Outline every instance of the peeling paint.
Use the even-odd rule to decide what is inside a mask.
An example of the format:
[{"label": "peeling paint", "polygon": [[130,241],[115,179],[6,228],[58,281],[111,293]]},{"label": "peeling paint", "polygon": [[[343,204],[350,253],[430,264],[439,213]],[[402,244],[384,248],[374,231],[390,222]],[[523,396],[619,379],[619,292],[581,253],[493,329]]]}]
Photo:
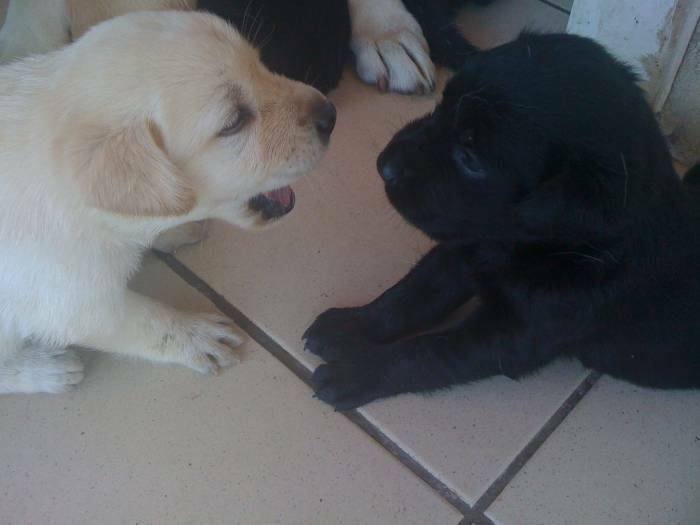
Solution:
[{"label": "peeling paint", "polygon": [[575,0],[567,31],[596,39],[622,60],[630,64],[640,76],[650,102],[659,115],[662,127],[668,137],[675,156],[685,163],[692,164],[700,160],[700,45],[697,26],[700,15],[700,0],[597,0]]},{"label": "peeling paint", "polygon": [[668,32],[673,22],[676,5],[676,0],[646,0],[642,2],[630,0],[576,0],[573,6],[568,27],[569,32],[593,38],[605,45],[619,58],[632,66],[649,86],[651,93],[661,73],[662,69],[661,54],[668,41]]},{"label": "peeling paint", "polygon": [[692,165],[700,160],[700,26],[696,26],[694,33],[672,87],[671,91],[660,115],[661,125],[670,142],[675,157],[687,165]]}]

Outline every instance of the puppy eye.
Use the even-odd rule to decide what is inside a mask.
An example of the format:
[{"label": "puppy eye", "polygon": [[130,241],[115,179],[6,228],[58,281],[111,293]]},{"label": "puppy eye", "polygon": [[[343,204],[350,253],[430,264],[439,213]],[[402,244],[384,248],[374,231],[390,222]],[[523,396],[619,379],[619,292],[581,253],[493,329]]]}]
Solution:
[{"label": "puppy eye", "polygon": [[452,152],[452,158],[461,173],[472,179],[483,179],[486,175],[482,166],[474,152],[468,148],[460,147],[455,147]]},{"label": "puppy eye", "polygon": [[227,137],[238,133],[253,119],[253,114],[251,110],[245,106],[241,106],[238,110],[232,121],[231,121],[217,134],[221,137]]},{"label": "puppy eye", "polygon": [[459,143],[464,146],[469,146],[467,147],[473,146],[475,141],[474,136],[474,132],[471,128],[460,132],[458,139]]}]

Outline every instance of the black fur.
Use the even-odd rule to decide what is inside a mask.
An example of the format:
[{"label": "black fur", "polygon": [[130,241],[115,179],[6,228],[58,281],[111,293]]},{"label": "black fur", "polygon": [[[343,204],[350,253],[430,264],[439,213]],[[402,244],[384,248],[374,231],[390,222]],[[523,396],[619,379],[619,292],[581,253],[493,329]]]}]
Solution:
[{"label": "black fur", "polygon": [[[200,0],[198,4],[200,9],[219,15],[232,23],[255,45],[262,48],[262,60],[272,71],[309,84],[326,93],[338,85],[349,53],[351,26],[347,0]],[[405,5],[421,26],[430,47],[433,58],[438,64],[457,69],[466,56],[475,50],[461,34],[454,24],[455,11],[468,0],[404,0]],[[484,5],[494,0],[472,0],[474,2]]]},{"label": "black fur", "polygon": [[687,172],[684,178],[684,183],[688,186],[700,186],[700,163]]},{"label": "black fur", "polygon": [[[684,185],[675,173],[667,145],[632,72],[592,41],[572,35],[523,35],[513,43],[473,55],[448,85],[438,109],[399,132],[378,159],[389,199],[402,216],[440,243],[400,282],[365,307],[331,310],[321,315],[305,334],[307,348],[327,360],[312,376],[318,396],[340,409],[350,409],[373,400],[405,392],[431,391],[500,374],[519,379],[562,355],[578,358],[585,366],[641,385],[660,388],[700,388],[700,190],[695,187],[700,168],[695,168]],[[423,335],[463,303],[475,297],[479,300],[473,313],[450,329]]]},{"label": "black fur", "polygon": [[261,48],[261,57],[266,66],[275,72],[296,80],[310,84],[325,93],[337,86],[349,53],[349,43],[351,26],[347,0],[199,0],[199,8],[221,16],[233,24],[255,45]]},{"label": "black fur", "polygon": [[[454,22],[455,16],[458,9],[466,4],[468,0],[402,0],[407,10],[413,14],[419,24],[430,47],[431,57],[435,63],[456,70],[462,65],[467,57],[476,51],[475,47],[466,40]],[[485,5],[490,4],[494,0],[471,0],[474,4]]]}]

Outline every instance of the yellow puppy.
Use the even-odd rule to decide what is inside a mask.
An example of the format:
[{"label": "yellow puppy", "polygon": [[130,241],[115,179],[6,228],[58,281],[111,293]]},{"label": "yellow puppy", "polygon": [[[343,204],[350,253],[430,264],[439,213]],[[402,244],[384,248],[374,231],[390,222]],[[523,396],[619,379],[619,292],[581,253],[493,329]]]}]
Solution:
[{"label": "yellow puppy", "polygon": [[258,52],[224,21],[210,14],[174,12],[132,13],[97,25],[73,44],[55,52],[0,66],[0,392],[60,391],[82,379],[82,367],[74,353],[61,353],[67,345],[77,345],[191,367],[207,373],[236,361],[231,349],[240,342],[224,318],[181,313],[127,290],[127,279],[138,267],[142,254],[162,231],[193,221],[216,217],[243,227],[262,227],[290,211],[295,197],[288,185],[309,171],[324,154],[335,120],[335,108],[315,89],[270,73],[259,61]]},{"label": "yellow puppy", "polygon": [[0,0],[0,8],[5,8],[3,4],[8,4],[5,23],[0,30],[0,63],[34,54],[52,51],[78,38],[93,25],[108,19],[131,12],[147,10],[192,9],[196,6],[196,0],[11,0]]}]

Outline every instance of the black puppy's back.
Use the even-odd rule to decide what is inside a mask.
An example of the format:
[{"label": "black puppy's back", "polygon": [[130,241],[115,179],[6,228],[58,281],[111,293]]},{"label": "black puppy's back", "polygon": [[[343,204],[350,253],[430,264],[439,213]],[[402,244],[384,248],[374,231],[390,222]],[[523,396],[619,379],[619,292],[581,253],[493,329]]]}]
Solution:
[{"label": "black puppy's back", "polygon": [[700,188],[700,164],[697,164],[686,173],[684,177],[684,185],[691,187],[696,187]]},{"label": "black puppy's back", "polygon": [[[199,9],[211,12],[231,22],[255,45],[261,48],[262,60],[272,71],[312,85],[326,94],[338,85],[348,56],[351,33],[351,23],[347,0],[199,0]],[[458,70],[467,56],[477,50],[461,33],[454,22],[457,10],[469,1],[482,5],[490,4],[493,0],[403,0],[404,5],[420,25],[431,50],[431,57],[437,64]]]},{"label": "black puppy's back", "polygon": [[[470,0],[403,0],[407,9],[416,19],[419,24],[430,47],[431,57],[435,63],[453,69],[459,69],[467,57],[477,50],[464,36],[455,23],[455,17],[459,8],[465,5]],[[483,6],[490,4],[495,0],[471,0],[472,3]]]},{"label": "black puppy's back", "polygon": [[255,45],[261,48],[262,60],[270,70],[296,80],[310,84],[325,93],[336,87],[341,77],[344,64],[348,56],[351,25],[347,0],[199,0],[199,8],[218,15],[232,23]]}]

